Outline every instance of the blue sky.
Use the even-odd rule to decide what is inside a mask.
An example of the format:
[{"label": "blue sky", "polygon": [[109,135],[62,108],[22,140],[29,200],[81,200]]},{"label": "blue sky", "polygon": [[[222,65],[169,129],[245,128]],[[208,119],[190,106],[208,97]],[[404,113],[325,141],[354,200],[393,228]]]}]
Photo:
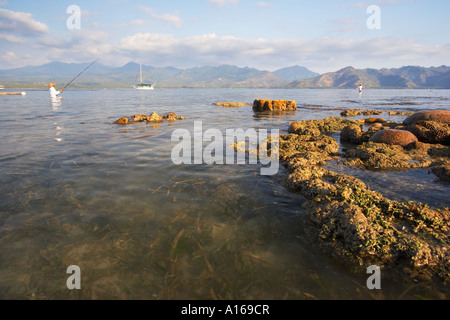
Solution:
[{"label": "blue sky", "polygon": [[[230,0],[190,0],[146,1],[124,0],[80,0],[60,1],[0,0],[0,68],[4,69],[29,65],[38,65],[52,61],[73,62],[89,62],[100,57],[103,64],[113,66],[121,66],[130,61],[140,62],[158,67],[169,66],[184,68],[200,66],[229,64],[253,67],[272,71],[287,66],[300,65],[320,73],[335,71],[350,65],[359,68],[400,67],[406,65],[435,66],[450,65],[450,0],[385,0],[305,1],[283,0],[278,1]],[[67,8],[71,5],[76,5],[81,9],[80,29],[68,29],[67,24],[68,15]],[[372,14],[367,12],[369,5],[376,5],[380,10],[379,20],[381,29],[368,29],[367,22]]]}]

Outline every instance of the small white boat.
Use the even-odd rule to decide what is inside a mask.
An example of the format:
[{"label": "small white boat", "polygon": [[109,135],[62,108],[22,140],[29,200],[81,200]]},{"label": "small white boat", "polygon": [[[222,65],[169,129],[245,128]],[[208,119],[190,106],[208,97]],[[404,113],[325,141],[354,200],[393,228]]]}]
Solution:
[{"label": "small white boat", "polygon": [[154,84],[147,84],[143,83],[142,72],[142,66],[140,63],[140,83],[134,86],[135,89],[138,90],[154,90]]}]

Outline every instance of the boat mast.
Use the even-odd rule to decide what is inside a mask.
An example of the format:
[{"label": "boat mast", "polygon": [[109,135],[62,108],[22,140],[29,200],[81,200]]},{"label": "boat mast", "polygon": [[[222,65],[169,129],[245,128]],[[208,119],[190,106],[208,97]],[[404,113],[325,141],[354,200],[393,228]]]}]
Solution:
[{"label": "boat mast", "polygon": [[140,62],[140,83],[142,84],[143,83],[142,74],[142,66]]}]

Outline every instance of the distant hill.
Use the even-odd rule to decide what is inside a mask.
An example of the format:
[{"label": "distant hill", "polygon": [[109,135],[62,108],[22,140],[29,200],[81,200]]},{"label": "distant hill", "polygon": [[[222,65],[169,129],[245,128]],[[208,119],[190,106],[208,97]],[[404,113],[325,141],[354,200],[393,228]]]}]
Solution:
[{"label": "distant hill", "polygon": [[297,80],[313,78],[319,76],[319,74],[311,71],[307,68],[296,65],[294,66],[280,69],[273,72],[273,74],[290,81],[295,81]]},{"label": "distant hill", "polygon": [[354,88],[361,84],[366,88],[450,88],[450,67],[444,66],[427,68],[412,66],[407,66],[398,69],[394,68],[390,69],[356,69],[352,67],[348,67],[335,72],[324,74],[311,79],[293,81],[285,87],[290,88]]},{"label": "distant hill", "polygon": [[[366,88],[450,88],[450,67],[445,66],[428,68],[409,66],[396,69],[357,69],[349,67],[333,72],[320,75],[300,66],[294,66],[270,72],[247,67],[239,67],[231,65],[197,67],[186,69],[180,69],[173,67],[156,67],[142,65],[143,75],[143,81],[147,83],[156,83],[155,88],[354,88],[361,83]],[[33,66],[4,70],[0,70],[0,84],[6,87],[27,88],[46,88],[49,81],[57,83],[58,88],[65,85],[90,64],[88,63],[81,64],[71,63],[54,62],[38,66]],[[130,62],[121,67],[109,67],[97,62],[74,82],[70,88],[130,88],[138,82],[139,64]]]},{"label": "distant hill", "polygon": [[193,68],[182,71],[182,72],[174,77],[165,80],[158,83],[158,86],[164,88],[182,87],[189,88],[263,88],[282,87],[289,83],[289,80],[277,76],[267,71],[262,71],[248,67],[242,68],[235,66],[223,65],[218,67],[209,67],[211,66]]}]

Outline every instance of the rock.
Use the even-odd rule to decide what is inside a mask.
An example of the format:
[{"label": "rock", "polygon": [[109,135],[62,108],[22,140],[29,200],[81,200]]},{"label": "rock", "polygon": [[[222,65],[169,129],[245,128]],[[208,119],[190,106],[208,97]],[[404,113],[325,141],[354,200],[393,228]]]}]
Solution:
[{"label": "rock", "polygon": [[114,122],[114,124],[128,124],[133,122],[127,117],[123,117]]},{"label": "rock", "polygon": [[404,147],[414,142],[418,141],[417,137],[413,134],[411,132],[402,130],[389,129],[387,130],[383,130],[376,133],[369,139],[369,142],[382,143],[393,145],[398,145]]},{"label": "rock", "polygon": [[410,112],[398,111],[387,111],[388,115],[391,116],[399,115],[400,116],[410,116],[414,114],[414,112]]},{"label": "rock", "polygon": [[343,111],[341,114],[342,117],[355,117],[360,115],[363,113],[359,110],[353,109],[348,109],[350,110]]},{"label": "rock", "polygon": [[229,102],[217,102],[213,105],[224,107],[233,108],[237,108],[246,106],[250,105],[247,103]]},{"label": "rock", "polygon": [[344,141],[350,142],[356,144],[361,144],[365,142],[368,142],[371,137],[375,132],[379,131],[382,127],[372,128],[367,131],[362,130],[361,126],[359,125],[352,124],[343,128],[340,135],[341,136],[341,140]]},{"label": "rock", "polygon": [[297,110],[296,102],[294,101],[280,100],[265,100],[259,99],[254,101],[253,106],[253,111],[257,112],[270,111],[293,111]]},{"label": "rock", "polygon": [[439,144],[450,145],[450,124],[446,123],[442,123],[433,121],[419,121],[415,123],[406,127],[407,130],[411,132],[417,137],[419,141],[432,144]]},{"label": "rock", "polygon": [[[328,245],[331,253],[354,262],[356,266],[365,266],[378,262],[400,268],[410,274],[416,266],[419,273],[426,269],[427,274],[448,279],[448,231],[450,227],[450,213],[449,209],[434,210],[420,203],[391,201],[378,192],[373,191],[359,179],[324,169],[323,165],[332,160],[339,160],[339,146],[333,138],[325,134],[343,125],[342,131],[348,130],[348,136],[358,138],[360,133],[365,134],[357,122],[346,120],[346,125],[342,119],[330,118],[325,120],[301,121],[291,124],[290,131],[295,131],[301,134],[280,135],[280,160],[287,164],[288,175],[284,180],[285,186],[290,190],[301,194],[307,200],[302,204],[307,213],[301,218],[307,223],[304,231],[316,236],[321,245]],[[377,169],[382,168],[400,169],[429,167],[432,163],[430,150],[435,148],[450,153],[450,147],[414,142],[407,147],[416,146],[410,150],[399,145],[392,145],[369,142],[346,151],[346,157],[357,156],[359,162],[369,168]],[[436,166],[436,171],[448,172],[450,168],[443,169]],[[323,134],[317,136],[317,129]],[[415,157],[420,150],[420,158]]]},{"label": "rock", "polygon": [[428,111],[424,111],[416,113],[410,116],[403,121],[404,125],[411,125],[416,123],[420,121],[431,121],[445,123],[450,123],[450,111],[446,110],[432,110]]},{"label": "rock", "polygon": [[163,116],[163,119],[165,119],[169,121],[174,121],[178,120],[187,119],[187,118],[175,115],[177,114],[175,113],[168,113]]},{"label": "rock", "polygon": [[374,123],[369,129],[369,131],[377,131],[384,126],[380,123]]},{"label": "rock", "polygon": [[358,144],[361,142],[362,130],[360,126],[358,125],[353,124],[343,128],[341,132],[341,140],[349,142]]},{"label": "rock", "polygon": [[380,123],[384,123],[388,121],[387,120],[380,118],[369,118],[364,120],[366,124]]},{"label": "rock", "polygon": [[152,113],[152,114],[148,116],[148,115],[137,114],[130,117],[123,117],[114,122],[114,124],[128,124],[145,122],[149,123],[160,122],[164,120],[165,119],[168,121],[173,121],[177,120],[186,119],[188,119],[184,117],[178,116],[174,113],[169,113],[163,116],[160,116],[160,115],[156,113]]},{"label": "rock", "polygon": [[321,131],[316,127],[311,125],[304,121],[299,121],[297,122],[290,123],[290,125],[288,131],[290,133],[301,135],[305,135],[317,137],[321,135]]},{"label": "rock", "polygon": [[144,115],[134,115],[130,118],[132,118],[133,122],[141,122],[148,121],[149,117],[150,116]]},{"label": "rock", "polygon": [[147,120],[147,122],[159,122],[163,121],[163,117],[154,112],[154,113],[151,114]]},{"label": "rock", "polygon": [[431,172],[437,176],[441,181],[450,182],[450,163],[448,160],[446,163],[438,164],[432,167]]},{"label": "rock", "polygon": [[364,111],[361,113],[365,116],[372,115],[380,115],[384,112],[383,111],[375,110],[366,110],[368,111]]},{"label": "rock", "polygon": [[290,122],[289,133],[302,134],[305,132],[311,133],[313,129],[318,129],[322,133],[327,134],[340,131],[346,126],[353,124],[358,124],[358,121],[349,120],[338,117],[330,117],[320,120],[304,120],[291,123]]}]

